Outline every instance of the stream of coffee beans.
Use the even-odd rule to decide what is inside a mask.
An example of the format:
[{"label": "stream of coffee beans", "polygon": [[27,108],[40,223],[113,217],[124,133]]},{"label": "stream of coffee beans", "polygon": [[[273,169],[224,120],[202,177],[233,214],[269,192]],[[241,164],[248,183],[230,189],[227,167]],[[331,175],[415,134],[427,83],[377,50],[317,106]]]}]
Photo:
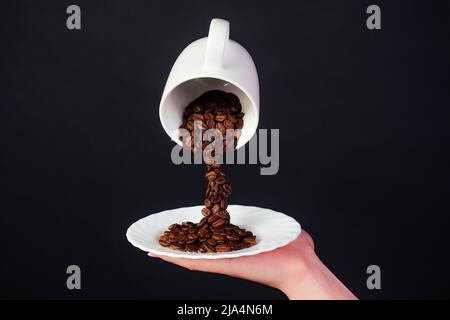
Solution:
[{"label": "stream of coffee beans", "polygon": [[[224,252],[243,249],[256,244],[256,238],[253,233],[230,223],[230,214],[227,210],[228,202],[232,189],[228,181],[222,165],[212,159],[206,166],[205,177],[207,181],[207,187],[204,200],[204,207],[201,211],[203,217],[198,223],[186,222],[171,225],[159,238],[160,245],[176,250],[192,252]],[[242,108],[238,97],[231,93],[215,90],[205,93],[190,103],[185,109],[181,129],[187,129],[191,134],[182,139],[183,144],[195,152],[203,151],[210,143],[214,143],[214,139],[210,142],[195,141],[194,134],[195,122],[201,123],[202,133],[209,129],[217,129],[223,136],[223,154],[226,150],[226,129],[234,129],[232,140],[235,148],[244,124]],[[213,151],[210,156],[215,156]]]}]

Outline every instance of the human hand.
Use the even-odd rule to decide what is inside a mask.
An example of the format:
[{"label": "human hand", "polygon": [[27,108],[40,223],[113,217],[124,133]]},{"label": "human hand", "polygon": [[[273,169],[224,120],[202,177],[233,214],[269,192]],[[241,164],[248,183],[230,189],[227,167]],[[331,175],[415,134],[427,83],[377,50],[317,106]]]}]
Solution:
[{"label": "human hand", "polygon": [[[300,236],[290,244],[272,251],[250,256],[245,256],[237,258],[213,259],[197,259],[175,258],[161,255],[156,257],[191,270],[217,273],[245,279],[264,284],[278,289],[285,293],[290,299],[357,299],[354,295],[333,275],[319,259],[315,253],[313,240],[308,233],[302,230]],[[156,256],[149,254],[152,258]]]}]

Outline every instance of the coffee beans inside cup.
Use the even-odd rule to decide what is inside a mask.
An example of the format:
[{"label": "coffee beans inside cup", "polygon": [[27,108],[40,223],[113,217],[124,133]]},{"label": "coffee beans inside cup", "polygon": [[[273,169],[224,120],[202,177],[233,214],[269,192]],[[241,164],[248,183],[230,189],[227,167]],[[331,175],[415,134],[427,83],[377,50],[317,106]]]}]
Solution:
[{"label": "coffee beans inside cup", "polygon": [[160,237],[159,242],[161,246],[182,251],[206,253],[211,252],[224,252],[243,249],[256,244],[256,238],[253,233],[230,223],[230,214],[227,210],[228,202],[232,189],[228,181],[222,165],[216,158],[219,153],[232,152],[235,148],[244,124],[242,108],[238,97],[231,93],[214,90],[205,93],[190,103],[185,109],[180,129],[185,129],[190,133],[181,139],[183,144],[194,152],[202,152],[210,145],[215,146],[219,141],[214,138],[206,142],[194,135],[196,124],[202,135],[210,129],[216,129],[221,135],[223,148],[214,149],[206,159],[205,155],[206,169],[205,177],[207,184],[204,200],[204,207],[201,211],[202,218],[198,223],[186,222],[171,225]]}]

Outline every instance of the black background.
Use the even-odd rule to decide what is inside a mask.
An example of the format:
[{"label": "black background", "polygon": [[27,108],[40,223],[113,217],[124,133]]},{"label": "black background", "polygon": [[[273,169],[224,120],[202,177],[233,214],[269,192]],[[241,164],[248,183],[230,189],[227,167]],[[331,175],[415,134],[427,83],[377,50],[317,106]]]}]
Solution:
[{"label": "black background", "polygon": [[[189,271],[146,256],[127,242],[124,232],[132,222],[152,212],[200,203],[204,189],[203,166],[174,166],[169,159],[172,143],[159,124],[158,105],[169,69],[180,51],[193,40],[206,36],[211,17],[221,17],[231,21],[231,38],[248,48],[258,68],[261,90],[260,128],[280,128],[280,172],[274,176],[260,176],[257,165],[229,166],[227,170],[234,186],[233,202],[271,208],[293,215],[314,238],[318,254],[328,267],[360,298],[450,298],[449,194],[449,38],[448,29],[449,2],[413,1],[271,1],[78,1],[1,1],[0,182],[0,298],[284,298],[282,293],[264,286],[224,276]],[[65,286],[67,265],[78,264],[82,270],[82,291],[68,291]],[[72,3],[82,7],[82,30],[72,32],[66,28],[66,7]],[[370,31],[365,27],[367,5],[376,3],[382,9],[382,30]],[[369,291],[365,286],[367,265],[378,264],[382,271],[382,290]]]}]

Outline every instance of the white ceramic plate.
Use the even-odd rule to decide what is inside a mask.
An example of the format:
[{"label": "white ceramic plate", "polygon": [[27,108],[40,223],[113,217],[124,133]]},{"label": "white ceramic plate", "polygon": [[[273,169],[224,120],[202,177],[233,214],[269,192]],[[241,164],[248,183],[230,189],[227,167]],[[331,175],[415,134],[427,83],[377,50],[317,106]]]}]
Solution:
[{"label": "white ceramic plate", "polygon": [[251,247],[244,249],[235,251],[219,253],[204,253],[182,252],[163,247],[158,242],[159,236],[166,230],[168,226],[174,223],[180,223],[184,221],[198,222],[202,217],[200,212],[203,206],[197,206],[181,208],[159,212],[148,216],[139,220],[131,225],[127,231],[126,235],[129,242],[139,249],[155,254],[181,258],[202,259],[237,258],[236,257],[253,255],[264,252],[270,251],[286,245],[297,238],[301,231],[300,224],[292,218],[282,213],[267,209],[252,206],[230,205],[227,210],[230,212],[232,223],[253,232],[256,237],[257,244]]}]

